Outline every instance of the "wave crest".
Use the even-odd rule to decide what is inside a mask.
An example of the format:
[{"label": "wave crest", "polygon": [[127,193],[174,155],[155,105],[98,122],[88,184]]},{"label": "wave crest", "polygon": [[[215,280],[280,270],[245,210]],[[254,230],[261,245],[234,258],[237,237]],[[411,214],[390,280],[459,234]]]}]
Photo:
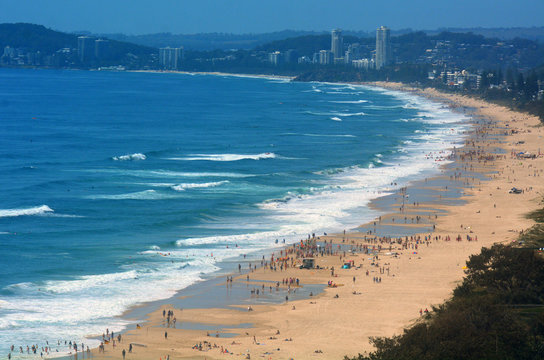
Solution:
[{"label": "wave crest", "polygon": [[171,190],[172,189],[176,191],[184,191],[188,189],[203,188],[216,187],[229,182],[229,181],[225,180],[223,181],[214,182],[200,183],[184,183],[177,185],[171,186]]},{"label": "wave crest", "polygon": [[147,156],[141,153],[134,153],[132,154],[127,154],[125,155],[112,157],[113,160],[116,161],[131,161],[146,160]]},{"label": "wave crest", "polygon": [[176,197],[174,194],[168,195],[151,189],[137,192],[109,195],[100,195],[88,196],[87,198],[95,200],[159,200],[175,198]]},{"label": "wave crest", "polygon": [[367,103],[368,101],[369,100],[365,100],[361,99],[362,100],[346,101],[329,101],[332,103],[339,103],[350,104],[354,104]]},{"label": "wave crest", "polygon": [[54,212],[55,211],[46,205],[37,206],[37,207],[18,209],[0,209],[0,218],[5,217],[31,216],[41,215]]},{"label": "wave crest", "polygon": [[268,153],[252,154],[192,154],[186,157],[176,158],[169,158],[169,160],[196,161],[232,161],[247,160],[251,160],[272,159],[278,157],[275,153]]}]

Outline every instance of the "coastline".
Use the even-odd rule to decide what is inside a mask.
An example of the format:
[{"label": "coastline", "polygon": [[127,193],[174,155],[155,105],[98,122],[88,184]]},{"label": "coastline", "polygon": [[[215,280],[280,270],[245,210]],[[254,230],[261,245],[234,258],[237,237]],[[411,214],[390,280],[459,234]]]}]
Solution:
[{"label": "coastline", "polygon": [[[498,172],[492,179],[477,184],[473,179],[466,189],[466,205],[435,207],[435,211],[447,209],[447,215],[435,218],[436,230],[432,236],[453,236],[457,234],[478,236],[478,242],[433,240],[429,246],[412,251],[403,250],[399,258],[388,254],[378,268],[368,265],[371,261],[368,255],[357,254],[349,258],[362,265],[361,269],[339,270],[333,281],[345,284],[337,288],[329,288],[311,300],[292,301],[279,305],[257,305],[252,312],[227,309],[173,309],[179,322],[196,322],[206,324],[225,324],[224,329],[236,329],[236,324],[252,324],[251,328],[241,332],[251,334],[227,338],[207,338],[202,330],[169,330],[168,341],[164,341],[161,314],[163,307],[150,314],[145,334],[134,330],[127,333],[122,344],[115,349],[107,347],[105,357],[122,358],[120,352],[126,341],[149,345],[132,353],[129,358],[145,358],[169,355],[178,358],[222,358],[218,347],[204,353],[190,348],[195,344],[206,340],[224,347],[238,355],[234,358],[245,358],[247,348],[252,356],[266,353],[271,358],[341,357],[372,349],[366,339],[370,336],[390,336],[398,333],[412,322],[417,321],[419,308],[439,304],[448,298],[455,284],[463,275],[462,266],[469,255],[477,252],[482,247],[500,241],[514,241],[519,230],[527,228],[533,223],[521,216],[537,206],[543,189],[534,181],[526,185],[534,190],[519,195],[507,194],[509,178],[504,179],[504,170],[513,166],[517,159],[510,159],[508,146],[516,143],[530,133],[531,141],[525,140],[524,148],[534,152],[542,129],[528,133],[529,126],[534,126],[538,119],[479,101],[430,90],[416,93],[434,99],[474,108],[477,116],[493,119],[493,127],[485,130],[489,135],[493,131],[504,132],[511,117],[519,131],[508,136],[508,144],[501,144],[502,140],[485,139],[477,134],[470,139],[476,143],[464,150],[485,149],[500,146],[506,151],[506,158],[481,163],[477,160],[455,160],[456,172],[470,164],[476,172]],[[300,277],[302,284],[325,283],[331,279],[329,270],[311,271],[291,268],[282,272],[266,272],[260,267],[250,275],[264,281],[275,281],[287,277]],[[318,258],[320,266],[328,267],[341,265],[339,255]],[[397,84],[369,84],[414,93],[413,89]],[[347,242],[363,243],[364,233],[349,233]],[[370,281],[379,267],[385,282],[377,284]],[[530,170],[526,167],[518,170],[517,179],[522,169],[528,171],[542,168],[542,158],[538,158]],[[326,237],[337,245],[343,243],[342,235]],[[381,268],[387,267],[394,276],[386,277]],[[430,207],[422,202],[415,211]],[[246,279],[238,277],[234,282],[243,284]],[[511,205],[512,195],[520,202]],[[519,221],[514,230],[508,224]],[[364,274],[367,269],[372,273],[368,277]],[[254,343],[254,335],[258,341],[261,345]],[[95,351],[94,356],[103,356]],[[353,292],[362,294],[354,297]]]},{"label": "coastline", "polygon": [[200,75],[223,76],[246,78],[256,78],[278,80],[293,80],[296,76],[275,75],[253,74],[230,73],[218,72],[195,72],[185,71],[163,70],[130,70],[126,72],[146,73],[150,73],[163,74],[161,73],[170,74]]}]

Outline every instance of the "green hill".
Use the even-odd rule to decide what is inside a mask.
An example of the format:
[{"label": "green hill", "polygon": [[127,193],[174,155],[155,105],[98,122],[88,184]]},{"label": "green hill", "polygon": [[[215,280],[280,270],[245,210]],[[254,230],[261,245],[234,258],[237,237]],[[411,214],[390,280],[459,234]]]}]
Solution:
[{"label": "green hill", "polygon": [[5,23],[0,25],[0,47],[9,46],[15,48],[25,48],[31,51],[38,51],[46,53],[51,53],[62,48],[77,48],[77,36],[52,30],[41,25],[37,25],[24,23]]},{"label": "green hill", "polygon": [[[46,54],[51,54],[62,48],[77,48],[78,42],[78,35],[74,34],[70,34],[53,30],[40,25],[25,23],[5,23],[0,25],[0,49],[9,46],[13,48],[23,48],[31,52],[39,51]],[[136,55],[146,55],[158,52],[155,48],[114,40],[110,40],[112,53],[116,56],[123,55],[129,53]]]}]

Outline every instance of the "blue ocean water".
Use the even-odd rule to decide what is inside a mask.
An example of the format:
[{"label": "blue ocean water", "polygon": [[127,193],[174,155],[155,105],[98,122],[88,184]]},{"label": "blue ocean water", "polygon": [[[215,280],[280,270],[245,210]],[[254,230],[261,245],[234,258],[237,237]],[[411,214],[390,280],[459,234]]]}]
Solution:
[{"label": "blue ocean water", "polygon": [[0,355],[7,353],[9,344],[22,345],[67,339],[94,345],[85,335],[102,333],[106,327],[119,331],[127,322],[117,316],[138,303],[166,298],[218,269],[221,261],[303,238],[306,234],[339,231],[356,227],[377,215],[366,207],[371,199],[381,196],[413,179],[434,174],[449,148],[461,141],[467,120],[440,104],[408,94],[363,86],[317,83],[296,83],[280,79],[180,74],[0,69]]}]

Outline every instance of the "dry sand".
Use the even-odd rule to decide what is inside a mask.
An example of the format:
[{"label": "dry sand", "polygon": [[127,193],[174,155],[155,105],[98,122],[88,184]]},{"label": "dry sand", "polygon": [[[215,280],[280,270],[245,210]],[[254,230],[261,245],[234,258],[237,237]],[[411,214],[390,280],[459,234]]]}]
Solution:
[{"label": "dry sand", "polygon": [[[341,259],[343,253],[317,258],[317,264],[327,269],[304,270],[292,267],[283,271],[274,272],[260,267],[250,274],[252,279],[280,281],[284,278],[299,278],[301,284],[333,282],[341,286],[326,288],[324,292],[307,300],[288,301],[280,305],[253,306],[253,311],[247,311],[247,304],[239,309],[177,309],[167,306],[149,314],[149,321],[139,329],[132,330],[123,335],[123,341],[114,348],[111,344],[106,345],[105,354],[92,351],[95,358],[121,358],[122,348],[127,350],[127,359],[205,359],[245,359],[249,353],[252,359],[342,359],[344,355],[352,356],[373,350],[368,337],[400,335],[402,330],[420,319],[420,309],[429,309],[449,298],[454,287],[462,280],[464,265],[469,256],[494,243],[515,241],[521,231],[532,226],[534,222],[524,217],[527,213],[540,207],[544,189],[544,158],[520,159],[511,156],[512,152],[527,151],[538,155],[540,146],[544,145],[543,128],[536,117],[511,111],[503,107],[466,97],[441,93],[433,89],[418,90],[391,83],[375,83],[374,85],[420,94],[448,104],[458,111],[469,111],[463,107],[473,108],[474,115],[489,120],[489,125],[476,127],[477,133],[472,135],[464,148],[460,149],[455,163],[462,178],[466,167],[481,172],[495,172],[490,181],[481,181],[467,177],[466,204],[459,206],[445,206],[448,215],[436,218],[436,229],[429,244],[421,243],[413,250],[414,242],[409,242],[407,250],[396,244],[391,252],[398,252],[398,256],[391,255],[389,248],[381,251],[376,265],[372,266],[372,255],[354,254]],[[208,336],[204,330],[183,330],[164,327],[163,309],[173,310],[178,324],[185,321],[220,325],[223,330],[241,334],[231,338]],[[346,243],[365,243],[363,233],[347,234]],[[484,159],[496,146],[504,149],[506,153],[491,160]],[[354,261],[357,268],[340,269],[345,259]],[[523,189],[523,194],[511,194],[507,191],[514,186]],[[343,243],[342,235],[326,237],[336,243]],[[241,329],[235,325],[250,322],[254,327]],[[418,209],[409,205],[405,210],[407,214]],[[203,343],[203,350],[193,349],[193,345]],[[129,343],[134,343],[133,352],[128,354]],[[244,283],[245,275],[233,280]],[[373,281],[374,277],[381,277],[380,284]],[[331,266],[335,267],[335,276],[331,276]],[[454,240],[458,235],[462,235],[462,241]],[[467,235],[478,240],[467,241]],[[448,235],[452,241],[444,240]],[[284,286],[280,291],[287,292]]]}]

